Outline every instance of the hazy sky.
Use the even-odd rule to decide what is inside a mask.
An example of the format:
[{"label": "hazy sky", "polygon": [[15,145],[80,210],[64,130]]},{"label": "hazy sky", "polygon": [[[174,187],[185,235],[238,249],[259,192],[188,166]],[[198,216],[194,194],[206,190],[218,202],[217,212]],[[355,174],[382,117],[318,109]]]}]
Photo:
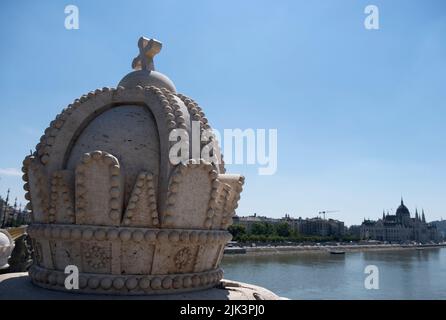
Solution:
[{"label": "hazy sky", "polygon": [[[132,59],[137,53],[137,41],[140,36],[155,37],[163,42],[163,50],[155,59],[156,68],[170,77],[180,92],[192,97],[203,107],[213,127],[222,130],[226,128],[278,129],[278,172],[271,176],[258,176],[256,166],[230,165],[227,171],[245,174],[246,182],[238,210],[239,215],[256,214],[280,217],[286,213],[298,217],[315,216],[319,210],[340,210],[330,216],[351,223],[360,223],[364,217],[379,218],[383,209],[395,210],[402,194],[410,210],[425,208],[428,221],[446,217],[446,150],[445,146],[446,94],[446,2],[418,0],[366,1],[351,0],[299,1],[215,1],[4,1],[0,2],[0,37],[2,44],[0,54],[0,194],[5,195],[7,187],[24,204],[20,169],[23,158],[35,146],[44,130],[59,112],[76,98],[99,87],[114,86],[129,71]],[[380,9],[380,30],[364,29],[364,8],[371,3]],[[77,5],[80,12],[80,30],[66,30],[64,7],[69,4]]]}]

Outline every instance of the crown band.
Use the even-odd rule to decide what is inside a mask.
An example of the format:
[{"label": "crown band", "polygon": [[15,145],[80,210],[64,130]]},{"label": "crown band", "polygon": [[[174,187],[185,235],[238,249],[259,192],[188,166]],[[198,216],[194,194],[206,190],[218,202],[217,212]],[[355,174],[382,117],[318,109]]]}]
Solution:
[{"label": "crown band", "polygon": [[54,290],[60,290],[68,292],[76,292],[98,294],[115,294],[120,295],[124,294],[133,295],[141,295],[188,292],[194,290],[200,290],[213,287],[219,283],[223,276],[223,271],[219,268],[208,272],[200,273],[177,274],[161,275],[111,275],[84,273],[80,273],[79,278],[79,290],[66,290],[64,284],[67,274],[61,271],[50,270],[33,265],[29,272],[32,279],[33,283],[41,287]]}]

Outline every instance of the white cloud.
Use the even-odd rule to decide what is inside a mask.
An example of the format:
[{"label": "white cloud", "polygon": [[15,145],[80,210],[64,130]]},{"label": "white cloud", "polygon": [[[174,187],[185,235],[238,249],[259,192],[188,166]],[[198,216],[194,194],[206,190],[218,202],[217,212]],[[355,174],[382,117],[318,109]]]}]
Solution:
[{"label": "white cloud", "polygon": [[23,174],[19,169],[15,168],[0,168],[0,175],[11,176],[21,176]]}]

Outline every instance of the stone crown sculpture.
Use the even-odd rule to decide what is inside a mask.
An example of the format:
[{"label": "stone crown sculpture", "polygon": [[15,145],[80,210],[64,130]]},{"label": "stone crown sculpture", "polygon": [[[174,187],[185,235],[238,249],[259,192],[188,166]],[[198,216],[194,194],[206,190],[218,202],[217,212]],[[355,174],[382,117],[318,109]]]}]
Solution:
[{"label": "stone crown sculpture", "polygon": [[[211,129],[202,110],[192,99],[177,93],[173,84],[166,76],[154,71],[153,56],[161,50],[161,43],[152,39],[141,38],[139,42],[140,55],[132,62],[136,70],[125,76],[118,87],[98,89],[77,99],[59,114],[46,130],[33,154],[25,158],[23,170],[28,209],[32,211],[33,222],[28,229],[34,249],[34,263],[29,273],[34,283],[42,287],[66,291],[64,269],[68,264],[79,267],[79,292],[121,294],[150,294],[188,291],[213,287],[219,282],[223,274],[219,266],[225,245],[232,237],[227,231],[242,190],[243,176],[226,174],[218,147],[214,151],[214,161],[194,159],[174,165],[169,159],[169,151],[174,143],[168,139],[172,130],[181,129],[191,133],[193,121],[199,124],[200,132]],[[211,135],[209,140],[215,142],[215,137]]]}]

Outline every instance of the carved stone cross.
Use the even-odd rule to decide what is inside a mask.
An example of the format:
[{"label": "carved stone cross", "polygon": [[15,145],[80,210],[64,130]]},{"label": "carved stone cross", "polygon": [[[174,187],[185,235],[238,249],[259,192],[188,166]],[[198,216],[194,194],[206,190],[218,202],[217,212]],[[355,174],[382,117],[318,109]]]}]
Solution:
[{"label": "carved stone cross", "polygon": [[132,64],[132,68],[136,70],[140,70],[144,69],[150,71],[155,70],[154,65],[153,59],[155,55],[159,53],[162,47],[162,43],[155,39],[150,39],[143,37],[141,37],[138,42],[139,51],[139,55],[133,60]]}]

